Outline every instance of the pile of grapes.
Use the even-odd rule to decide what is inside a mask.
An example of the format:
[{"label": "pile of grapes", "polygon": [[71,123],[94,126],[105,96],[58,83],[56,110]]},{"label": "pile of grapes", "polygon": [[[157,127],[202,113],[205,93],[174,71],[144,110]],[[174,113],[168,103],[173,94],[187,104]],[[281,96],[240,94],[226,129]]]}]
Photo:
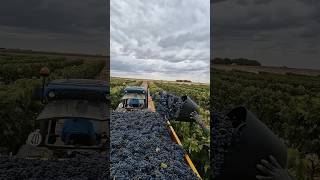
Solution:
[{"label": "pile of grapes", "polygon": [[133,111],[131,112],[112,112],[111,121],[111,165],[111,177],[118,179],[197,179],[197,177],[186,163],[184,160],[184,150],[180,146],[173,142],[166,128],[166,121],[157,113],[145,111]]},{"label": "pile of grapes", "polygon": [[211,129],[211,145],[212,149],[211,162],[212,177],[215,178],[219,177],[221,175],[225,158],[224,157],[227,152],[230,151],[232,145],[233,145],[237,142],[238,142],[241,134],[239,134],[238,130],[237,132],[235,127],[233,127],[232,121],[228,116],[224,115],[221,113],[211,113],[212,124]]},{"label": "pile of grapes", "polygon": [[160,115],[164,117],[164,116],[168,118],[166,119],[175,119],[177,116],[180,110],[182,105],[182,101],[181,98],[170,93],[163,91],[164,92],[160,92],[158,97],[153,96],[156,103],[157,111]]},{"label": "pile of grapes", "polygon": [[109,179],[109,164],[107,159],[102,157],[98,155],[76,154],[71,158],[67,158],[59,160],[58,159],[52,160],[28,159],[19,158],[11,157],[4,156],[0,157],[0,179]]}]

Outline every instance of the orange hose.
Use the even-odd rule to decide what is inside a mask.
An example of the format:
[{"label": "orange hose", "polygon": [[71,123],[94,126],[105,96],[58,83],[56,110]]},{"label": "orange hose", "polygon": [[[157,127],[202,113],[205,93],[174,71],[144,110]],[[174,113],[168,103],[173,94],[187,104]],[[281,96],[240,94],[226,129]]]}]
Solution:
[{"label": "orange hose", "polygon": [[[175,131],[171,125],[171,124],[168,120],[167,123],[171,137],[175,142],[181,146],[182,146],[182,144],[180,140]],[[187,153],[185,153],[184,158],[187,163],[189,166],[197,176],[201,179],[202,179],[195,166]]]}]

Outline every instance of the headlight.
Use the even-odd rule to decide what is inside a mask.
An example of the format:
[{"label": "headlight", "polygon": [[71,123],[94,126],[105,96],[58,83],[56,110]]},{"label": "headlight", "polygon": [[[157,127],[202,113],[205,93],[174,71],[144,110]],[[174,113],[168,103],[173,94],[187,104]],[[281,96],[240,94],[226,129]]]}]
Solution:
[{"label": "headlight", "polygon": [[52,91],[50,91],[48,95],[50,99],[51,98],[54,98],[55,97],[55,93]]}]

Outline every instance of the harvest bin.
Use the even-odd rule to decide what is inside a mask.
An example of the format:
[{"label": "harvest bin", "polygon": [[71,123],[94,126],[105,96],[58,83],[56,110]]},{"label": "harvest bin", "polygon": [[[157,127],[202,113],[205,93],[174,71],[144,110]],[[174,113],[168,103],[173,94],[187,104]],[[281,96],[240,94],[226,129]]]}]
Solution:
[{"label": "harvest bin", "polygon": [[186,96],[183,96],[181,97],[182,101],[182,105],[178,112],[178,113],[175,120],[178,121],[190,122],[194,122],[194,121],[190,116],[191,113],[197,111],[195,112],[199,113],[199,107],[190,97]]},{"label": "harvest bin", "polygon": [[236,127],[237,131],[240,132],[239,141],[232,145],[229,150],[225,155],[224,160],[224,164],[222,170],[221,175],[218,179],[224,180],[225,179],[248,179],[246,180],[256,179],[256,175],[259,173],[261,174],[255,166],[260,163],[261,159],[269,160],[270,155],[274,156],[282,167],[286,167],[287,157],[287,149],[285,145],[282,140],[277,137],[270,129],[259,120],[249,111],[243,107],[239,107],[234,109],[226,115],[233,121],[233,126]]}]

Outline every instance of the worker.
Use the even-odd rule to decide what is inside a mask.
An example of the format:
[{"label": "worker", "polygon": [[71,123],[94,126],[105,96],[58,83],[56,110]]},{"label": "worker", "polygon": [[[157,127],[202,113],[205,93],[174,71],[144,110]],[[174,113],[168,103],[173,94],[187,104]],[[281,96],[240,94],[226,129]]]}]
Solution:
[{"label": "worker", "polygon": [[92,124],[89,120],[81,118],[71,118],[73,119],[69,119],[65,120],[63,130],[62,128],[62,133],[61,138],[64,143],[68,145],[76,145],[74,144],[83,145],[89,146],[96,143],[96,135]]},{"label": "worker", "polygon": [[[249,180],[253,179],[264,180],[293,180],[287,169],[287,148],[282,139],[280,138],[250,111],[244,107],[237,107],[224,116],[219,117],[219,113],[211,113],[211,119],[216,125],[212,127],[218,127],[217,129],[213,129],[217,135],[221,133],[226,136],[221,139],[222,143],[226,139],[230,138],[231,140],[227,146],[220,142],[219,138],[212,142],[218,142],[215,146],[214,152],[217,162],[222,157],[222,163],[215,166],[213,166],[213,173],[216,179],[224,180],[235,179],[244,179]],[[223,156],[218,156],[221,151]],[[222,123],[221,119],[226,122]],[[219,149],[220,147],[223,151]]]},{"label": "worker", "polygon": [[293,180],[293,179],[290,175],[287,170],[280,165],[276,159],[276,158],[271,155],[269,156],[269,160],[262,159],[260,164],[257,165],[257,168],[260,170],[261,174],[256,175],[256,178],[259,180]]}]

